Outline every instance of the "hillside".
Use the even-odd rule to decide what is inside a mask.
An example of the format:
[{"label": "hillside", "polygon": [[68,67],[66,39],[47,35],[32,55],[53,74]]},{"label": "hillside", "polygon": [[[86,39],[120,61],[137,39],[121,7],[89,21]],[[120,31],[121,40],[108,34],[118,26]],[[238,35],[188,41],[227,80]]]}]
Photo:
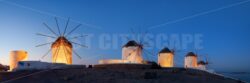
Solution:
[{"label": "hillside", "polygon": [[[241,81],[231,79],[220,76],[219,76],[203,71],[191,69],[177,68],[153,69],[133,68],[128,69],[120,68],[91,68],[79,69],[69,68],[67,69],[56,69],[44,71],[20,71],[11,73],[9,72],[1,73],[0,75],[2,79],[2,83],[3,82],[10,79],[11,78],[16,78],[22,76],[24,77],[16,79],[15,80],[7,81],[7,83],[241,83]],[[26,77],[25,75],[30,75],[28,74],[33,73],[36,72],[40,72]]]}]

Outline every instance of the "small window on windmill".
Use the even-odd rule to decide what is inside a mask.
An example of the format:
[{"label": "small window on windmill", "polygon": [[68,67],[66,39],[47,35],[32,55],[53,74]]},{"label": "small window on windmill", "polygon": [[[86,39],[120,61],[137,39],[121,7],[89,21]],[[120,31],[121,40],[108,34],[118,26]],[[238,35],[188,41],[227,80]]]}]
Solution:
[{"label": "small window on windmill", "polygon": [[28,68],[30,65],[30,63],[27,63]]},{"label": "small window on windmill", "polygon": [[21,66],[23,66],[25,64],[22,62],[17,63]]}]

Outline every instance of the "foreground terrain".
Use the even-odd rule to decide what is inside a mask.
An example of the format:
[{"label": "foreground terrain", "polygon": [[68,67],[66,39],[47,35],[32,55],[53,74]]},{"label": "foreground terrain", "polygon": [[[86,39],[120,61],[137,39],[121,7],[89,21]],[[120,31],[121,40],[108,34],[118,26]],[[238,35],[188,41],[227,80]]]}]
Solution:
[{"label": "foreground terrain", "polygon": [[158,69],[131,68],[126,69],[121,67],[119,68],[113,67],[115,68],[74,68],[58,69],[29,71],[6,72],[4,72],[0,73],[0,78],[1,82],[6,83],[242,83],[241,81],[228,78],[209,73],[204,71],[191,69],[177,68],[164,68]]}]

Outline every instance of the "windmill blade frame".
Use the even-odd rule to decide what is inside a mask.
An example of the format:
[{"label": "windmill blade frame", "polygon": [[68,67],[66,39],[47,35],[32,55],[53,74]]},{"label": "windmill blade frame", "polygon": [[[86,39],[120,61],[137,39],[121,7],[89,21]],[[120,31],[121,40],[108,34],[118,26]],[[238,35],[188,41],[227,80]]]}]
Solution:
[{"label": "windmill blade frame", "polygon": [[144,37],[148,34],[148,31],[144,31],[146,32],[142,34],[143,40],[142,38],[140,42],[141,44],[145,41]]},{"label": "windmill blade frame", "polygon": [[69,17],[66,24],[66,25],[64,29],[63,35],[64,37],[67,30],[70,19]]},{"label": "windmill blade frame", "polygon": [[57,27],[59,34],[59,36],[62,36],[58,22],[58,20],[56,16],[55,19]]},{"label": "windmill blade frame", "polygon": [[50,49],[39,59],[42,59],[47,56],[48,56],[48,55],[51,51],[51,47]]},{"label": "windmill blade frame", "polygon": [[89,47],[84,45],[74,42],[70,41],[70,43],[78,45],[82,47],[88,48]]},{"label": "windmill blade frame", "polygon": [[[80,55],[76,52],[74,51],[76,50],[72,50],[73,53],[78,56],[78,58],[82,59]],[[65,49],[68,51],[69,51],[67,48]],[[65,44],[64,45],[65,47]]]},{"label": "windmill blade frame", "polygon": [[80,35],[82,36],[77,36],[69,38],[68,37],[69,40],[81,38],[88,36],[89,35]]},{"label": "windmill blade frame", "polygon": [[[149,59],[152,59],[148,57],[152,57],[154,56],[150,56],[152,55],[150,54],[145,51],[143,51],[146,56],[147,60],[152,61],[154,61]],[[156,57],[154,57],[154,58],[155,58]]]},{"label": "windmill blade frame", "polygon": [[80,24],[78,25],[67,34],[64,36],[67,37],[68,36],[77,29],[83,24]]},{"label": "windmill blade frame", "polygon": [[60,47],[56,49],[55,56],[55,62],[57,62],[58,53],[60,49]]},{"label": "windmill blade frame", "polygon": [[63,49],[64,55],[66,59],[67,62],[69,63],[68,57],[65,55],[69,52],[67,51],[66,53],[65,49],[67,49],[63,43]]},{"label": "windmill blade frame", "polygon": [[36,33],[36,35],[47,37],[55,39],[57,37],[52,36],[39,33]]},{"label": "windmill blade frame", "polygon": [[44,26],[48,29],[49,29],[49,31],[53,33],[55,36],[60,36],[54,32],[46,23],[43,23]]},{"label": "windmill blade frame", "polygon": [[35,46],[35,47],[39,47],[44,46],[50,44],[54,43],[53,42],[49,42],[49,43],[40,44]]},{"label": "windmill blade frame", "polygon": [[82,59],[80,55],[74,50],[72,50],[74,54],[78,56],[79,59]]}]

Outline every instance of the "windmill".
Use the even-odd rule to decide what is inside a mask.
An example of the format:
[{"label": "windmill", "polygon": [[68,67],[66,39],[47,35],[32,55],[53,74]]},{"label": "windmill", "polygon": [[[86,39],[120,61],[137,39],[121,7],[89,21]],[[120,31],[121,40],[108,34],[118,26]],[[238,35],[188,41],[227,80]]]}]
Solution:
[{"label": "windmill", "polygon": [[174,52],[172,51],[167,47],[164,48],[159,52],[158,57],[158,64],[162,67],[173,67],[174,65]]},{"label": "windmill", "polygon": [[[204,70],[208,70],[207,69],[211,63],[208,59],[207,55],[207,53],[204,57],[205,60],[200,60],[198,63],[198,69]],[[202,56],[201,54],[200,56]]]},{"label": "windmill", "polygon": [[206,63],[205,61],[207,68],[210,68],[210,65],[213,64],[208,56],[208,54],[204,54],[206,55],[204,56],[205,58]]},{"label": "windmill", "polygon": [[204,54],[198,54],[198,52],[196,48],[195,50],[195,54],[196,54],[198,59],[197,60],[199,59],[199,61],[197,61],[197,69],[206,70],[207,70],[208,67],[210,63],[208,60],[207,54],[202,55]]},{"label": "windmill", "polygon": [[176,66],[177,63],[179,63],[179,61],[175,61],[179,58],[175,58],[177,54],[181,51],[179,50],[177,50],[175,46],[171,49],[167,48],[170,47],[170,44],[169,41],[167,47],[164,47],[158,54],[158,64],[162,67],[172,67]]},{"label": "windmill", "polygon": [[125,60],[131,61],[129,62],[132,63],[137,63],[141,64],[145,63],[145,59],[144,61],[142,54],[145,53],[143,54],[147,54],[151,55],[152,53],[144,49],[145,46],[148,46],[145,44],[149,44],[147,42],[143,41],[144,36],[148,33],[146,32],[142,34],[135,34],[135,31],[134,33],[133,28],[131,31],[133,35],[137,36],[137,38],[135,39],[131,39],[127,37],[126,37],[128,41],[123,47],[122,50],[122,59]]},{"label": "windmill", "polygon": [[42,24],[54,35],[49,35],[38,33],[37,34],[37,35],[46,37],[54,39],[56,39],[52,42],[42,44],[35,46],[38,47],[47,45],[51,45],[51,47],[41,58],[42,60],[45,56],[49,55],[50,51],[52,54],[52,63],[59,63],[72,64],[72,54],[74,53],[76,55],[81,59],[81,56],[74,50],[73,49],[73,44],[76,45],[83,47],[88,47],[86,46],[72,41],[70,40],[75,39],[87,36],[88,35],[83,35],[72,37],[70,37],[71,34],[81,26],[81,24],[79,24],[76,26],[71,30],[67,32],[68,27],[70,19],[69,17],[66,23],[66,25],[62,33],[61,31],[58,22],[58,20],[55,16],[56,27],[57,25],[57,32],[58,30],[57,34],[48,24],[44,23]]},{"label": "windmill", "polygon": [[184,62],[184,67],[187,68],[197,68],[197,60],[198,56],[193,52],[188,52],[185,57]]}]

